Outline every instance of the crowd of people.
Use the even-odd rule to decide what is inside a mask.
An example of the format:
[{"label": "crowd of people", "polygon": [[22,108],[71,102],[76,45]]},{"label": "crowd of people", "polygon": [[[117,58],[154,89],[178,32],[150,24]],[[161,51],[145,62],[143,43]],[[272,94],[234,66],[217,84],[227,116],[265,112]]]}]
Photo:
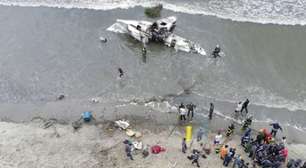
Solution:
[{"label": "crowd of people", "polygon": [[[216,134],[213,141],[213,145],[215,148],[215,152],[220,155],[220,157],[223,161],[223,166],[227,167],[231,165],[234,168],[253,168],[257,167],[270,168],[280,168],[285,166],[288,168],[306,168],[306,163],[299,159],[294,160],[292,159],[288,160],[288,149],[286,145],[286,137],[284,137],[280,140],[276,141],[276,136],[279,130],[283,132],[283,130],[279,123],[270,123],[271,131],[265,128],[261,129],[259,132],[251,129],[250,127],[252,123],[252,116],[245,117],[245,119],[241,127],[242,135],[240,144],[249,159],[243,158],[241,154],[237,154],[235,146],[231,146],[222,143],[223,136],[221,130]],[[199,158],[206,158],[206,155],[209,155],[212,149],[210,145],[201,143],[202,138],[204,134],[204,128],[199,128],[196,135],[197,142],[200,143],[201,149],[193,149],[190,156],[186,157],[191,160],[191,164],[200,167]],[[192,120],[196,106],[192,103],[184,105],[182,102],[178,108],[180,121],[186,121],[187,118]],[[235,111],[236,114],[243,115],[243,111],[248,115],[248,106],[250,101],[247,99],[243,102],[239,102]],[[235,126],[234,122],[229,125],[227,131],[225,132],[226,138],[234,134]],[[188,149],[186,140],[184,137],[181,144],[181,150],[183,154],[186,154]],[[208,116],[209,120],[213,120],[214,104],[210,102],[210,106],[208,112]],[[129,144],[126,144],[126,151],[127,157],[133,160]]]}]

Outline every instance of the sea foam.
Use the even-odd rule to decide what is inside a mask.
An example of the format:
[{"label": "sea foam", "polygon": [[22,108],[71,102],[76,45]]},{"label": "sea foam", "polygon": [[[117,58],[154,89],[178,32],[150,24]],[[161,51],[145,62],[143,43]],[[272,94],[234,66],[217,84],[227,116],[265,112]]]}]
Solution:
[{"label": "sea foam", "polygon": [[164,8],[172,11],[193,14],[198,14],[214,16],[225,19],[229,19],[234,21],[247,22],[252,22],[266,24],[270,23],[274,24],[295,25],[306,25],[306,2],[299,0],[276,0],[272,1],[268,0],[256,0],[252,1],[246,0],[223,0],[225,1],[213,0],[203,1],[195,0],[190,2],[184,1],[138,0],[59,0],[55,1],[47,0],[1,0],[0,5],[27,6],[37,7],[41,6],[63,8],[75,8],[101,10],[124,9],[132,8],[137,6],[148,7],[158,4],[163,4]]}]

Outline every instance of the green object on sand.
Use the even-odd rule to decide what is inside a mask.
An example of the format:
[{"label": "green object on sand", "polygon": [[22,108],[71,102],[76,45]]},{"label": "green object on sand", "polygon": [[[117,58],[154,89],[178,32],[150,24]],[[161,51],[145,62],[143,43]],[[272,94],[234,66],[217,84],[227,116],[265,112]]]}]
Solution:
[{"label": "green object on sand", "polygon": [[154,7],[146,8],[145,7],[145,12],[146,16],[153,18],[160,17],[160,13],[163,7],[162,4],[160,4]]}]

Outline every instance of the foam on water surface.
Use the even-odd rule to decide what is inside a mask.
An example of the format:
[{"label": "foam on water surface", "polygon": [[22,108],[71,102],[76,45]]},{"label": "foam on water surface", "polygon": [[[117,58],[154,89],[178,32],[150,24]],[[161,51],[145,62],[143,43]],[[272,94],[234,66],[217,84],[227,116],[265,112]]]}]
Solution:
[{"label": "foam on water surface", "polygon": [[110,10],[119,8],[124,9],[140,6],[147,7],[153,6],[159,3],[163,4],[163,7],[171,11],[193,14],[199,14],[215,16],[225,19],[230,19],[236,21],[249,22],[253,22],[265,24],[269,23],[291,25],[306,25],[306,2],[303,0],[253,0],[255,1],[247,0],[224,0],[226,1],[212,0],[204,1],[196,0],[191,2],[167,0],[162,1],[160,0],[70,0],[72,1],[66,0],[53,1],[47,0],[1,0],[0,4],[4,5],[25,6],[31,6],[35,7],[40,6],[64,8],[82,8],[100,10]]}]

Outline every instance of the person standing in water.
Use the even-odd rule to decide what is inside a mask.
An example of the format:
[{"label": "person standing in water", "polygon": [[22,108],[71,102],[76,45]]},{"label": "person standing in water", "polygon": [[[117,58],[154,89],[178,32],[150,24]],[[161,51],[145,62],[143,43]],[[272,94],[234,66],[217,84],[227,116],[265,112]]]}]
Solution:
[{"label": "person standing in water", "polygon": [[219,45],[216,45],[216,46],[212,54],[213,58],[222,57],[220,55],[221,49]]},{"label": "person standing in water", "polygon": [[118,68],[119,76],[121,79],[124,75],[124,72],[120,67]]},{"label": "person standing in water", "polygon": [[147,51],[146,47],[144,46],[142,49],[142,54],[143,56],[146,55]]},{"label": "person standing in water", "polygon": [[181,103],[181,105],[180,105],[178,110],[179,110],[180,118],[181,122],[182,120],[186,121],[186,111],[185,107],[183,103]]},{"label": "person standing in water", "polygon": [[196,107],[197,106],[192,103],[186,105],[188,111],[187,115],[189,119],[191,116],[191,121],[193,118],[194,114],[194,110]]},{"label": "person standing in water", "polygon": [[239,101],[235,110],[235,115],[234,113],[235,119],[239,119],[238,118],[241,112],[242,107],[242,103],[243,102]]},{"label": "person standing in water", "polygon": [[242,103],[243,102],[239,101],[235,110],[235,112],[237,115],[239,111],[240,113],[242,108]]},{"label": "person standing in water", "polygon": [[209,120],[212,120],[212,116],[214,111],[214,104],[212,103],[210,103],[209,116]]},{"label": "person standing in water", "polygon": [[246,114],[248,114],[248,111],[249,99],[245,99],[247,100],[242,104],[241,112],[240,110],[241,114],[242,114],[242,113],[245,109]]},{"label": "person standing in water", "polygon": [[272,129],[270,134],[274,137],[275,137],[278,131],[279,130],[283,131],[281,125],[280,127],[279,123],[273,123],[269,125],[272,126]]}]

